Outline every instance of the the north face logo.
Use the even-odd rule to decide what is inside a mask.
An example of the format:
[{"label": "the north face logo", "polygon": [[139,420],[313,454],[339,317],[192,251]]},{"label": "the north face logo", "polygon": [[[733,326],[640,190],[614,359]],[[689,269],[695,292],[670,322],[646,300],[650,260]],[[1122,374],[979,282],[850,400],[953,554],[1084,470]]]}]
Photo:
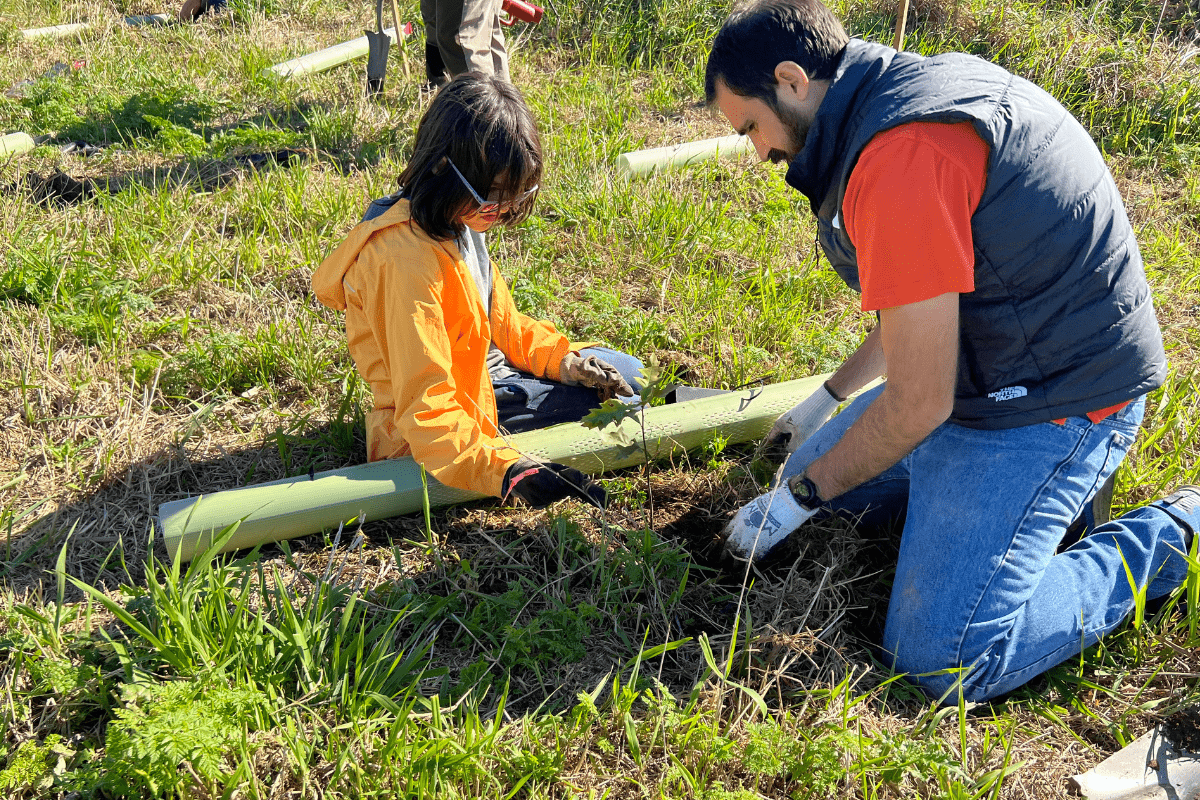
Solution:
[{"label": "the north face logo", "polygon": [[1028,393],[1026,388],[1022,386],[1013,386],[1004,388],[988,394],[988,397],[993,399],[998,402],[1016,399],[1027,395]]}]

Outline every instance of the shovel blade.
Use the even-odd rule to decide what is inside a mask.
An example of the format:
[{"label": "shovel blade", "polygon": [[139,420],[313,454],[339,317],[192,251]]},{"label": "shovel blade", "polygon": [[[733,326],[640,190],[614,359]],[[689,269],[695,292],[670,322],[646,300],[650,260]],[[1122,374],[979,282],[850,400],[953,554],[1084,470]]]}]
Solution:
[{"label": "shovel blade", "polygon": [[391,42],[390,37],[384,32],[364,31],[368,41],[367,80],[368,93],[374,95],[382,91],[386,72],[389,50]]}]

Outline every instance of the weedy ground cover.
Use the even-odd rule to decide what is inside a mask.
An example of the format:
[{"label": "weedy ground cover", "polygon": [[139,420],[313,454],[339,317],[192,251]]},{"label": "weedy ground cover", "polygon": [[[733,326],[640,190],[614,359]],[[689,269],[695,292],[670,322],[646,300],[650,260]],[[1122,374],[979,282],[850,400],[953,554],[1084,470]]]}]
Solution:
[{"label": "weedy ground cover", "polygon": [[[1064,780],[1200,697],[1200,569],[1167,604],[1139,606],[1133,622],[1101,644],[995,705],[938,709],[881,668],[875,657],[896,537],[835,523],[796,538],[782,557],[747,575],[719,561],[713,539],[731,512],[758,490],[750,451],[715,441],[704,451],[605,479],[614,503],[604,515],[569,503],[539,513],[480,504],[421,518],[375,521],[250,554],[173,566],[154,539],[150,519],[164,500],[363,461],[362,386],[345,351],[340,319],[311,300],[308,275],[358,218],[369,199],[392,191],[422,106],[420,36],[393,50],[386,93],[367,101],[362,63],[289,83],[263,78],[262,67],[361,34],[372,10],[337,0],[230,0],[230,11],[184,27],[128,28],[120,15],[166,11],[143,1],[12,0],[0,14],[0,127],[34,134],[41,147],[0,164],[0,642],[0,788],[8,797],[1053,797],[1065,793]],[[549,168],[535,216],[492,246],[520,307],[573,333],[659,359],[692,384],[727,387],[830,370],[855,347],[871,321],[815,254],[812,218],[775,168],[730,161],[628,183],[611,168],[620,151],[727,133],[700,104],[705,48],[729,7],[705,0],[563,0],[537,28],[512,29],[513,70],[540,123]],[[1167,385],[1151,396],[1144,431],[1117,479],[1117,513],[1200,477],[1196,370],[1200,305],[1200,43],[1195,2],[982,3],[975,0],[918,0],[910,13],[908,50],[974,52],[1048,87],[1089,127],[1113,169],[1137,228],[1173,367]],[[890,42],[893,3],[836,2],[853,34]],[[96,28],[72,39],[23,41],[19,29],[88,19]],[[76,140],[102,148],[89,156],[60,150]]]}]

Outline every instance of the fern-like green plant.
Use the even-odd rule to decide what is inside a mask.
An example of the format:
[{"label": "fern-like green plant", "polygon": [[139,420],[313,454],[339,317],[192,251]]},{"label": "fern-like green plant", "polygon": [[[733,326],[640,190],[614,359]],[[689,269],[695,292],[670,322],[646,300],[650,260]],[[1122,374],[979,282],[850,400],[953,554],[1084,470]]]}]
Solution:
[{"label": "fern-like green plant", "polygon": [[49,792],[55,783],[56,777],[63,774],[76,753],[58,734],[49,734],[41,744],[34,739],[21,743],[6,769],[0,772],[0,788],[8,798],[40,797]]},{"label": "fern-like green plant", "polygon": [[141,682],[121,686],[122,702],[107,730],[105,761],[107,790],[120,797],[156,797],[181,795],[193,788],[203,788],[212,792],[224,780],[226,756],[247,734],[268,704],[267,698],[254,689],[207,685],[195,681]]}]

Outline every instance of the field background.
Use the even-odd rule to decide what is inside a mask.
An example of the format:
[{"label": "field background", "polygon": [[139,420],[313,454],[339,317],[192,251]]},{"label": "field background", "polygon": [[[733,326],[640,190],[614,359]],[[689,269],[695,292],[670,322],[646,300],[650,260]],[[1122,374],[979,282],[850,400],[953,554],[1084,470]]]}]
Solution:
[{"label": "field background", "polygon": [[[875,661],[896,536],[836,524],[795,537],[783,556],[746,575],[719,561],[713,542],[725,519],[758,489],[751,450],[715,443],[700,453],[605,479],[614,503],[603,515],[568,502],[541,513],[479,504],[419,518],[378,521],[178,573],[153,538],[152,515],[165,500],[362,462],[365,391],[346,352],[340,317],[312,299],[309,276],[375,197],[392,192],[423,104],[422,34],[393,49],[385,94],[365,99],[363,61],[288,83],[262,77],[262,68],[373,29],[373,8],[336,0],[230,0],[230,10],[187,26],[128,28],[121,16],[175,10],[140,1],[8,0],[0,12],[0,132],[27,131],[43,146],[0,163],[0,788],[5,797],[1059,797],[1069,776],[1093,765],[1155,724],[1200,700],[1200,570],[1191,575],[1189,600],[1150,607],[1107,641],[994,705],[936,709]],[[570,332],[674,365],[688,383],[722,388],[832,370],[872,324],[816,253],[811,213],[775,167],[731,160],[629,183],[612,170],[619,152],[728,133],[702,103],[706,47],[729,8],[719,1],[558,0],[540,25],[509,29],[513,77],[538,117],[549,167],[532,219],[492,238],[492,253],[521,308]],[[1173,367],[1167,386],[1151,396],[1144,432],[1118,476],[1115,513],[1200,479],[1196,369],[1200,336],[1200,20],[1196,0],[1012,3],[916,0],[905,49],[973,52],[1045,86],[1082,120],[1106,154],[1137,230]],[[835,2],[852,35],[891,43],[894,3]],[[18,30],[87,19],[95,29],[70,39],[23,41]],[[60,150],[74,140],[103,148],[90,156]],[[401,1],[402,18],[420,22],[415,2]]]}]

